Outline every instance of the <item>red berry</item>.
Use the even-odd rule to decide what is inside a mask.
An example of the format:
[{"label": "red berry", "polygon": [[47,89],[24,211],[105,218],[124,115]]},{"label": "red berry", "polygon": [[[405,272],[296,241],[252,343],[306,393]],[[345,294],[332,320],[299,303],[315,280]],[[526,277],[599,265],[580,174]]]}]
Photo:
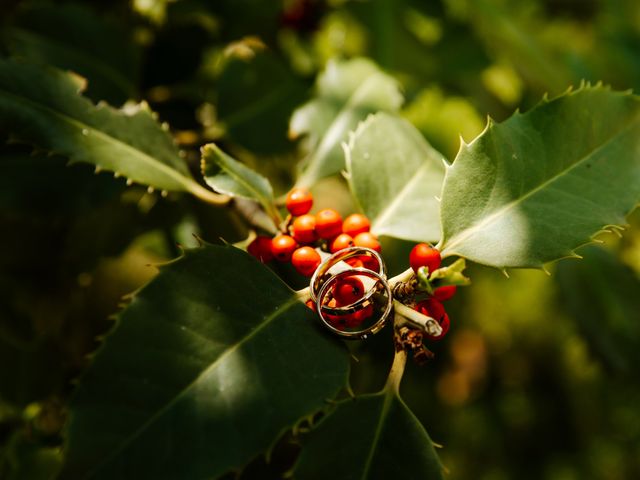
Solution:
[{"label": "red berry", "polygon": [[264,236],[258,236],[248,245],[247,250],[250,254],[264,263],[268,262],[273,259],[273,254],[271,250],[271,245],[272,243],[271,238]]},{"label": "red berry", "polygon": [[437,336],[426,336],[431,340],[441,340],[449,330],[450,323],[448,315],[447,315],[443,306],[439,301],[433,298],[428,299],[420,302],[413,308],[417,311],[436,320],[442,328],[442,333]]},{"label": "red berry", "polygon": [[313,203],[313,198],[310,192],[304,189],[298,188],[293,188],[287,195],[285,204],[288,211],[294,216],[298,216],[306,214],[310,211]]},{"label": "red berry", "polygon": [[373,271],[378,272],[380,267],[378,261],[373,257],[365,255],[359,255],[345,260],[345,262],[354,268],[365,268]]},{"label": "red berry", "polygon": [[363,283],[356,275],[352,276],[348,276],[337,280],[333,288],[333,295],[338,305],[343,306],[352,304],[363,297],[365,293],[365,289]]},{"label": "red berry", "polygon": [[332,209],[324,209],[316,214],[316,232],[320,238],[330,239],[342,233],[342,219],[338,212]]},{"label": "red berry", "polygon": [[369,248],[379,253],[381,252],[381,246],[376,236],[369,232],[364,232],[355,236],[353,241],[355,246],[357,246]]},{"label": "red berry", "polygon": [[321,258],[318,252],[310,246],[305,246],[295,250],[293,253],[291,258],[292,264],[297,271],[301,274],[308,277],[312,276],[316,269],[321,264]]},{"label": "red berry", "polygon": [[417,273],[418,269],[423,266],[427,266],[429,274],[430,274],[441,266],[441,259],[440,252],[436,249],[424,243],[417,244],[411,251],[409,258],[411,268]]},{"label": "red berry", "polygon": [[312,243],[316,241],[317,237],[315,230],[315,216],[307,214],[303,214],[295,219],[292,225],[292,237],[299,243]]},{"label": "red berry", "polygon": [[418,303],[414,308],[418,312],[430,317],[433,318],[440,323],[446,314],[444,307],[439,301],[433,298],[429,298]]},{"label": "red berry", "polygon": [[367,232],[370,230],[370,223],[367,217],[361,214],[350,214],[344,221],[343,224],[343,232],[353,237],[354,237],[360,233]]},{"label": "red berry", "polygon": [[345,233],[339,235],[332,240],[330,244],[330,252],[335,253],[340,250],[350,247],[354,245],[353,238],[349,235]]},{"label": "red berry", "polygon": [[428,335],[425,336],[430,340],[434,341],[438,341],[442,339],[447,333],[449,331],[450,325],[450,321],[448,316],[445,312],[445,314],[440,324],[442,330],[441,334],[436,336]]},{"label": "red berry", "polygon": [[455,285],[449,285],[447,286],[443,286],[435,289],[433,295],[434,298],[439,301],[445,301],[451,298],[455,295],[457,288]]},{"label": "red berry", "polygon": [[296,242],[291,236],[282,234],[273,238],[271,242],[271,250],[274,256],[277,260],[282,262],[286,262],[290,260],[293,253],[297,246]]},{"label": "red berry", "polygon": [[362,324],[362,323],[373,315],[374,311],[373,305],[370,304],[365,307],[351,314],[347,320],[347,326],[351,328],[357,327]]}]

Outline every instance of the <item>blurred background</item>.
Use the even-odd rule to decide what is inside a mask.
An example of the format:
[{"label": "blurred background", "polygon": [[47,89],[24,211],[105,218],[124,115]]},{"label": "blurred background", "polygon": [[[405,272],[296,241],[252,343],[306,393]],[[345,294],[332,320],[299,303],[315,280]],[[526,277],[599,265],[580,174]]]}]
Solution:
[{"label": "blurred background", "polygon": [[[91,0],[71,2],[4,0],[0,3],[0,54],[71,70],[88,79],[87,97],[117,106],[144,99],[170,128],[195,173],[199,170],[199,146],[212,140],[271,179],[278,194],[284,194],[295,180],[297,165],[305,153],[305,139],[290,139],[288,122],[294,110],[314,96],[314,81],[329,59],[368,57],[399,81],[405,98],[401,111],[445,157],[454,160],[461,136],[469,142],[483,129],[488,115],[499,121],[535,105],[545,94],[556,95],[584,80],[623,89],[640,89],[640,3],[636,0]],[[425,367],[409,366],[401,393],[436,443],[451,479],[640,479],[640,213],[634,213],[622,238],[609,234],[598,237],[605,243],[581,248],[582,261],[566,260],[550,267],[550,275],[536,271],[501,272],[473,265],[468,273],[474,283],[447,305],[453,325],[447,338],[433,346],[437,358]],[[49,479],[59,464],[66,405],[77,379],[123,297],[156,275],[152,264],[179,256],[179,246],[195,246],[194,233],[211,242],[236,242],[246,238],[247,230],[234,212],[213,208],[185,195],[158,196],[82,165],[66,166],[67,160],[7,143],[6,131],[0,135],[0,478]],[[391,354],[389,332],[364,345],[354,345],[353,389],[358,393],[376,391],[384,382]],[[328,178],[313,187],[317,210],[328,205],[346,214],[356,210],[342,178]],[[268,467],[261,458],[244,471],[242,478],[279,478],[293,461],[285,447]],[[392,273],[406,269],[409,244],[384,238],[383,249]],[[301,286],[291,271],[277,267],[292,286]]]}]

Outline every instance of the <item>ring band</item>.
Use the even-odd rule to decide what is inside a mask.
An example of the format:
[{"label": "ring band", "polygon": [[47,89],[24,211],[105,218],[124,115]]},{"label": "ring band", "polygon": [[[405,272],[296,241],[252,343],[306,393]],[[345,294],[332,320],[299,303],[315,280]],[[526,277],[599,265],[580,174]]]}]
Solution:
[{"label": "ring band", "polygon": [[[355,268],[336,273],[323,283],[318,294],[316,305],[317,312],[324,326],[334,333],[345,338],[352,339],[364,339],[371,335],[379,332],[384,326],[393,306],[393,299],[390,287],[383,274],[364,268]],[[325,313],[340,316],[347,315],[361,310],[360,308],[372,303],[371,298],[376,292],[376,285],[382,285],[387,298],[387,303],[384,311],[380,318],[372,325],[362,330],[350,331],[343,331],[333,326],[325,317]],[[341,307],[329,307],[322,304],[326,296],[334,283],[344,276],[361,275],[376,279],[375,287],[370,289],[364,297],[347,306]]]},{"label": "ring band", "polygon": [[[318,294],[323,284],[329,280],[326,277],[330,269],[342,261],[355,257],[362,256],[366,256],[374,258],[378,263],[379,267],[377,272],[386,282],[386,267],[382,258],[376,251],[365,247],[354,246],[343,249],[333,254],[324,260],[318,267],[314,273],[310,281],[310,296],[313,301],[317,303]],[[373,270],[365,269],[369,271]]]}]

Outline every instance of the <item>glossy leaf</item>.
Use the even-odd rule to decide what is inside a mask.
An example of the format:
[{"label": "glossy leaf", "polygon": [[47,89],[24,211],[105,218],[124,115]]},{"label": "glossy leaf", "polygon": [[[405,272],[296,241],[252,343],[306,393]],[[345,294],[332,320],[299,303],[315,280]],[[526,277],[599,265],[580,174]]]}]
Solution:
[{"label": "glossy leaf", "polygon": [[405,120],[390,114],[380,113],[370,117],[358,127],[345,150],[349,184],[361,210],[371,219],[373,233],[415,241],[437,241],[440,237],[439,203],[436,197],[440,195],[444,176],[443,156],[431,147],[416,129]]},{"label": "glossy leaf", "polygon": [[585,87],[541,104],[525,114],[517,113],[501,124],[489,123],[484,132],[469,145],[463,145],[453,165],[447,170],[443,190],[441,210],[443,230],[442,255],[458,255],[480,263],[496,267],[539,267],[546,262],[575,255],[574,249],[587,242],[600,230],[624,224],[626,215],[637,205],[640,198],[640,98],[627,93],[613,92],[603,87]]},{"label": "glossy leaf", "polygon": [[355,129],[360,121],[364,120],[368,114],[378,111],[397,111],[403,100],[395,80],[378,69],[371,61],[364,59],[356,59],[348,61],[333,61],[328,63],[326,69],[317,79],[317,98],[309,102],[294,112],[290,125],[290,134],[295,137],[305,134],[309,137],[311,152],[303,164],[303,170],[297,182],[299,186],[309,186],[319,179],[338,173],[344,168],[344,157],[340,143],[347,141],[349,132]]},{"label": "glossy leaf", "polygon": [[321,330],[312,312],[270,271],[247,254],[230,246],[207,246],[185,252],[183,257],[161,268],[157,277],[131,299],[131,303],[118,317],[117,326],[105,341],[79,385],[71,405],[71,417],[67,434],[67,459],[62,478],[215,478],[228,470],[240,467],[260,452],[268,449],[279,435],[302,417],[318,410],[345,385],[348,371],[348,355],[341,345]]},{"label": "glossy leaf", "polygon": [[418,420],[399,397],[394,393],[390,391],[371,395],[366,395],[343,401],[319,423],[304,442],[302,452],[292,477],[301,480],[326,479],[328,475],[333,478],[366,480],[383,479],[425,479],[434,480],[443,478],[441,466],[432,441]]},{"label": "glossy leaf", "polygon": [[621,374],[634,375],[640,367],[640,281],[637,275],[609,252],[599,247],[591,246],[584,250],[584,260],[577,262],[564,262],[558,266],[555,277],[559,287],[558,297],[560,306],[573,318],[587,341],[592,351],[610,371]]},{"label": "glossy leaf", "polygon": [[163,130],[146,104],[116,110],[104,104],[94,105],[79,93],[84,87],[84,82],[71,74],[14,60],[0,59],[0,130],[45,149],[69,157],[71,162],[84,162],[94,164],[97,168],[112,171],[133,181],[164,190],[187,191],[206,197],[214,195],[194,181],[185,162],[180,157],[170,135]]},{"label": "glossy leaf", "polygon": [[2,37],[11,55],[35,62],[42,62],[61,69],[74,71],[88,80],[87,96],[95,100],[104,100],[118,105],[136,96],[136,82],[139,52],[127,32],[118,25],[114,25],[103,15],[99,15],[86,6],[75,4],[49,5],[29,3],[23,3],[13,23],[3,31]]},{"label": "glossy leaf", "polygon": [[266,212],[271,212],[275,209],[274,205],[273,192],[270,182],[264,177],[248,167],[234,159],[221,150],[214,144],[207,144],[202,149],[202,172],[206,183],[216,191],[224,194],[256,200],[264,206]]}]

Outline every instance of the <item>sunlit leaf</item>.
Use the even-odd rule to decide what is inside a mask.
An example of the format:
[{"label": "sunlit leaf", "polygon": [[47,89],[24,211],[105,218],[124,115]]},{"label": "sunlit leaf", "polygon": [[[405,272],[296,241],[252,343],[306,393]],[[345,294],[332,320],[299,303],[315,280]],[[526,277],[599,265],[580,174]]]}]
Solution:
[{"label": "sunlit leaf", "polygon": [[206,183],[218,192],[230,195],[256,200],[263,206],[266,212],[274,212],[273,191],[270,182],[264,177],[248,167],[234,159],[221,150],[214,144],[207,144],[202,149],[202,171]]},{"label": "sunlit leaf", "polygon": [[490,123],[483,133],[470,144],[463,147],[452,166],[447,169],[443,191],[441,208],[443,231],[442,249],[444,255],[458,255],[493,267],[539,267],[546,262],[574,255],[574,249],[587,242],[600,230],[625,224],[625,216],[637,205],[640,198],[640,100],[631,94],[614,92],[602,87],[587,87],[542,103],[525,114],[518,113],[501,124]]},{"label": "sunlit leaf", "polygon": [[203,196],[214,195],[194,181],[185,162],[179,155],[170,135],[161,128],[146,103],[122,110],[116,110],[104,104],[94,105],[79,93],[85,84],[76,77],[60,71],[13,60],[0,59],[0,130],[45,149],[69,157],[71,162],[84,162],[93,164],[100,169],[112,171],[135,182],[166,190],[189,191]]},{"label": "sunlit leaf", "polygon": [[270,271],[247,254],[232,247],[205,246],[185,253],[180,259],[161,268],[157,277],[131,299],[131,303],[118,317],[117,326],[105,341],[79,385],[71,405],[71,419],[68,427],[67,458],[62,478],[215,478],[230,469],[239,467],[272,445],[278,435],[301,418],[319,409],[345,385],[348,369],[348,355],[342,346],[321,330],[311,311]]},{"label": "sunlit leaf", "polygon": [[390,391],[341,401],[333,411],[322,420],[303,443],[302,453],[294,471],[293,478],[303,480],[326,479],[328,474],[331,478],[368,480],[379,479],[425,479],[434,480],[443,478],[441,465],[431,440],[419,421],[396,394]]},{"label": "sunlit leaf", "polygon": [[309,186],[319,179],[338,173],[344,168],[344,157],[341,147],[341,143],[348,140],[348,133],[356,128],[359,122],[365,119],[368,114],[380,111],[396,111],[403,100],[395,80],[378,69],[371,61],[364,59],[356,59],[348,61],[333,61],[328,63],[325,71],[317,79],[317,97],[294,112],[290,125],[290,132],[292,136],[308,135],[311,149],[309,156],[304,162],[302,171],[297,183],[301,186]]},{"label": "sunlit leaf", "polygon": [[379,235],[385,235],[415,241],[437,241],[440,237],[439,203],[436,197],[440,194],[444,175],[443,156],[431,147],[416,129],[404,119],[388,114],[380,113],[370,117],[360,125],[350,140],[346,151],[349,185],[363,212],[369,217],[372,224],[372,231]]}]

